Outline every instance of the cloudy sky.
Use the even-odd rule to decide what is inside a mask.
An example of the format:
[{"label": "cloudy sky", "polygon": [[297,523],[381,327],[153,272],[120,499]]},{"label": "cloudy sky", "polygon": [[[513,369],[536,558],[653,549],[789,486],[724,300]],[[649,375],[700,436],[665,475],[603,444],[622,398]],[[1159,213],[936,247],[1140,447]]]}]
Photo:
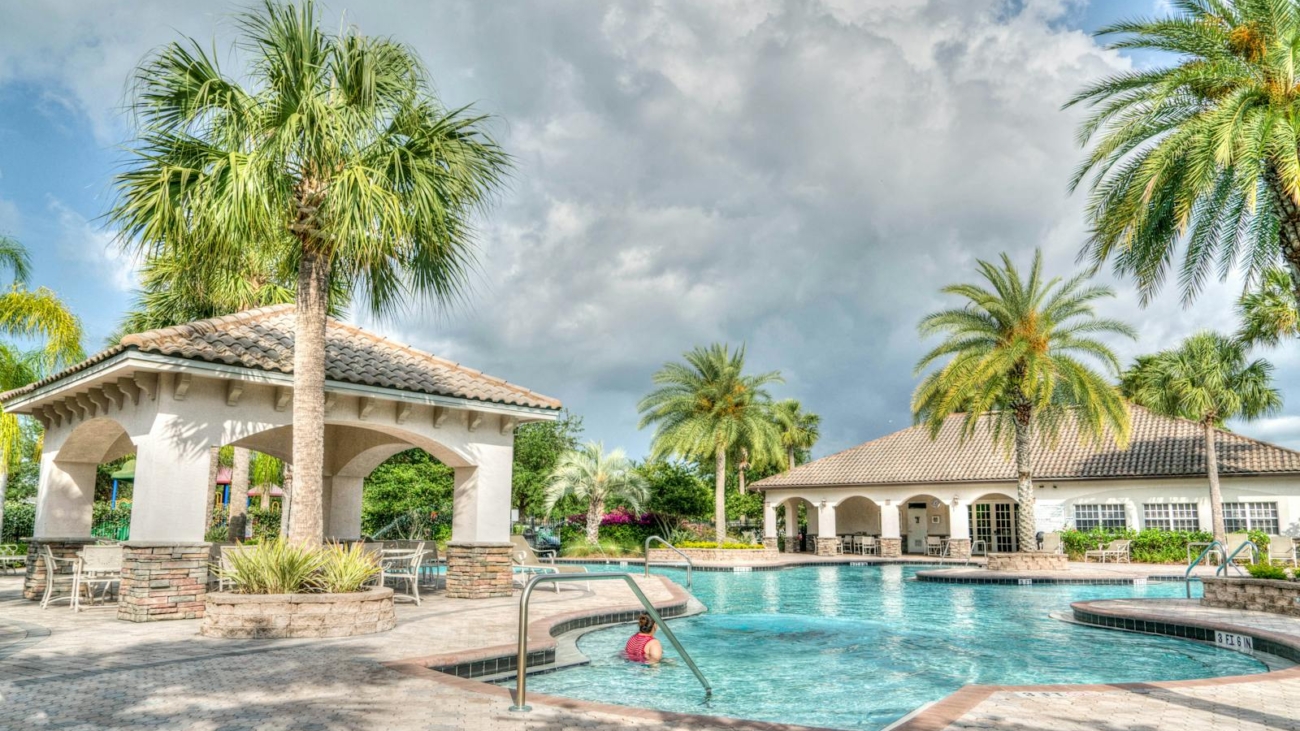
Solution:
[{"label": "cloudy sky", "polygon": [[[650,436],[637,430],[635,405],[657,367],[695,345],[718,341],[747,345],[752,369],[783,372],[774,395],[797,397],[825,419],[819,456],[908,426],[913,364],[924,347],[914,330],[920,316],[946,304],[938,287],[972,277],[973,261],[1005,251],[1024,264],[1040,246],[1054,272],[1071,274],[1084,233],[1081,195],[1068,196],[1065,183],[1080,154],[1072,138],[1079,115],[1059,107],[1081,85],[1106,73],[1162,61],[1106,51],[1089,32],[1124,15],[1161,11],[1157,0],[803,0],[788,2],[396,2],[329,0],[329,17],[407,42],[424,56],[446,105],[470,104],[497,117],[496,134],[518,163],[511,185],[482,224],[481,276],[464,307],[377,323],[356,312],[355,319],[386,334],[560,398],[586,421],[588,435],[642,455]],[[100,217],[112,203],[110,178],[132,133],[123,113],[126,78],[148,50],[184,34],[229,48],[235,3],[146,0],[130,3],[10,0],[0,27],[0,231],[16,236],[35,252],[37,283],[55,288],[84,319],[93,347],[100,345],[130,301],[133,265],[117,253]],[[1104,309],[1135,324],[1142,338],[1112,343],[1123,358],[1170,345],[1196,328],[1233,328],[1231,306],[1239,281],[1212,286],[1193,308],[1183,308],[1172,290],[1144,309],[1126,281]],[[1239,427],[1247,433],[1300,448],[1300,414]],[[1300,359],[1293,349],[1271,353],[1293,415],[1300,400]]]}]

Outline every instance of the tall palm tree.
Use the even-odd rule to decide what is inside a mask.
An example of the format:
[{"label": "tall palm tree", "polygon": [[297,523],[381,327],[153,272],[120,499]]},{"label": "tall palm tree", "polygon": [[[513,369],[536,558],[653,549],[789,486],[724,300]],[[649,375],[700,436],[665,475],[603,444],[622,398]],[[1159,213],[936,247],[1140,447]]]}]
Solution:
[{"label": "tall palm tree", "polygon": [[[0,332],[27,341],[36,340],[43,341],[43,347],[27,352],[9,343],[0,343],[0,392],[21,387],[40,379],[49,373],[84,359],[81,322],[58,298],[53,292],[45,288],[26,289],[32,266],[27,250],[15,239],[0,234],[0,267],[7,268],[14,274],[9,291],[0,294]],[[11,469],[16,466],[23,453],[23,430],[18,415],[0,412],[0,530],[3,526],[5,498]]]},{"label": "tall palm tree", "polygon": [[1242,324],[1238,337],[1247,345],[1261,345],[1276,346],[1284,340],[1300,337],[1300,310],[1291,289],[1291,276],[1281,267],[1271,267],[1265,271],[1256,287],[1243,293],[1237,304],[1237,311]]},{"label": "tall palm tree", "polygon": [[1279,261],[1288,265],[1292,297],[1300,301],[1300,113],[1300,72],[1294,51],[1300,44],[1300,6],[1293,0],[1179,0],[1173,16],[1122,21],[1097,32],[1122,36],[1110,48],[1154,50],[1177,57],[1172,65],[1120,73],[1085,88],[1068,103],[1088,105],[1094,111],[1080,129],[1079,139],[1092,150],[1073,178],[1072,189],[1090,178],[1092,235],[1085,251],[1098,263],[1113,258],[1117,270],[1135,277],[1145,298],[1152,295],[1175,266],[1185,299],[1194,297],[1216,264],[1221,275],[1242,262],[1256,276]]},{"label": "tall palm tree", "polygon": [[779,437],[767,410],[771,400],[765,388],[768,384],[783,382],[778,371],[749,376],[744,373],[745,347],[732,351],[727,345],[715,344],[707,347],[698,347],[684,355],[685,363],[668,363],[653,375],[653,382],[659,386],[639,402],[638,409],[641,414],[639,428],[655,425],[651,456],[658,458],[674,455],[687,459],[713,459],[715,464],[715,538],[720,546],[726,539],[725,483],[727,453],[738,446],[746,446],[752,459],[775,462],[779,460]]},{"label": "tall palm tree", "polygon": [[260,452],[252,452],[250,478],[253,484],[259,491],[261,510],[268,510],[271,506],[271,493],[274,486],[281,484],[284,478],[284,465],[281,460]]},{"label": "tall palm tree", "polygon": [[589,442],[562,455],[546,489],[545,500],[545,512],[549,512],[560,499],[569,494],[588,503],[586,535],[589,544],[597,544],[599,528],[607,503],[616,500],[626,501],[635,511],[649,499],[649,485],[620,448],[606,453],[601,442]]},{"label": "tall palm tree", "polygon": [[950,415],[964,412],[960,439],[970,438],[986,414],[993,439],[1014,455],[1017,469],[1018,543],[1022,552],[1035,544],[1032,444],[1035,437],[1048,444],[1054,443],[1064,417],[1076,420],[1084,437],[1099,441],[1109,437],[1122,445],[1127,444],[1130,426],[1128,408],[1118,389],[1084,361],[1093,360],[1115,375],[1120,371],[1115,354],[1095,336],[1108,333],[1134,337],[1133,329],[1121,322],[1096,316],[1092,303],[1115,294],[1109,287],[1089,285],[1086,272],[1067,280],[1042,278],[1041,252],[1036,250],[1027,281],[1004,253],[999,266],[982,260],[977,263],[988,288],[975,284],[955,284],[941,290],[968,300],[964,306],[927,315],[918,326],[922,336],[941,335],[944,341],[922,357],[915,369],[918,374],[946,357],[948,362],[925,377],[912,396],[912,408],[917,421],[926,425],[934,439]]},{"label": "tall palm tree", "polygon": [[772,416],[780,431],[780,442],[785,451],[785,466],[787,470],[795,468],[797,453],[811,450],[820,436],[820,416],[814,413],[804,411],[801,403],[796,399],[785,399],[774,403],[772,410]]},{"label": "tall palm tree", "polygon": [[1142,358],[1127,372],[1122,382],[1125,393],[1133,402],[1164,415],[1197,421],[1203,428],[1213,530],[1216,540],[1226,541],[1222,499],[1218,473],[1216,439],[1218,430],[1227,420],[1237,418],[1252,419],[1274,413],[1280,409],[1282,401],[1280,392],[1272,386],[1272,365],[1263,359],[1248,362],[1246,348],[1239,340],[1212,332],[1200,332],[1186,339],[1179,347]]},{"label": "tall palm tree", "polygon": [[136,71],[133,106],[140,137],[116,183],[119,196],[109,216],[123,233],[123,245],[152,257],[184,256],[201,268],[237,272],[248,247],[266,247],[271,261],[283,262],[296,272],[293,424],[294,505],[288,532],[291,541],[316,545],[323,538],[322,479],[324,440],[324,342],[331,291],[356,292],[372,312],[383,315],[430,297],[442,303],[462,293],[473,259],[474,215],[500,186],[510,160],[485,132],[485,117],[443,108],[434,96],[426,69],[411,48],[387,38],[363,36],[352,25],[332,34],[321,30],[315,3],[287,4],[267,0],[260,9],[239,15],[240,49],[249,65],[238,75],[227,74],[213,54],[192,38],[162,46]]}]

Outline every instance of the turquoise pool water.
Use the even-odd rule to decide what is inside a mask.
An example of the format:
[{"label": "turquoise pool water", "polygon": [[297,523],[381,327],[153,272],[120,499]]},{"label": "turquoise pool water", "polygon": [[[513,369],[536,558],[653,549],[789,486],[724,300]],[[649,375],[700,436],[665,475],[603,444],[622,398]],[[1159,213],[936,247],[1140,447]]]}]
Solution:
[{"label": "turquoise pool water", "polygon": [[[627,662],[619,654],[631,630],[626,625],[587,634],[578,643],[591,664],[529,678],[530,691],[656,709],[850,729],[880,729],[927,702],[938,700],[966,684],[1085,683],[1190,679],[1261,672],[1266,668],[1252,657],[1193,642],[1078,626],[1049,618],[1051,612],[1066,611],[1073,600],[1126,597],[1184,597],[1182,583],[1155,583],[1145,586],[1037,586],[953,585],[908,581],[918,569],[899,566],[869,567],[842,566],[745,573],[695,572],[693,593],[710,608],[707,614],[672,621],[673,629],[714,687],[714,697],[705,704],[700,685],[665,640],[665,653],[671,660],[654,667]],[[663,573],[684,584],[683,572],[666,569]]]}]

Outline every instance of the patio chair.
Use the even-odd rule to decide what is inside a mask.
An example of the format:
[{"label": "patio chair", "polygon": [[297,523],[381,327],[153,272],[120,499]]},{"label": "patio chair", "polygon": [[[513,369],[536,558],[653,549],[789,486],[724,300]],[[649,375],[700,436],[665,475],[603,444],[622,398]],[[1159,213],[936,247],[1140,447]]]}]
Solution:
[{"label": "patio chair", "polygon": [[81,611],[81,590],[84,589],[93,607],[95,601],[95,588],[101,586],[100,600],[106,603],[109,591],[116,583],[119,587],[122,579],[123,558],[124,550],[120,544],[87,546],[80,551],[81,561],[79,569],[74,576],[73,600],[72,605],[74,611]]},{"label": "patio chair", "polygon": [[1064,552],[1064,548],[1062,538],[1060,532],[1049,532],[1043,534],[1041,551],[1048,553],[1054,553],[1059,554]]},{"label": "patio chair", "polygon": [[433,585],[436,585],[436,580],[439,570],[439,560],[436,542],[432,541],[402,540],[384,541],[384,549],[407,550],[422,550],[424,554],[419,568],[420,579],[428,584],[427,579],[434,579]]},{"label": "patio chair", "polygon": [[1224,556],[1224,561],[1229,556],[1236,556],[1234,561],[1238,562],[1255,563],[1258,557],[1257,552],[1249,549],[1237,553],[1238,549],[1250,541],[1249,535],[1245,533],[1231,533],[1226,536],[1226,552]]},{"label": "patio chair", "polygon": [[[405,583],[410,598],[419,606],[421,602],[419,591],[420,566],[424,556],[424,541],[418,541],[414,549],[395,549],[385,548],[380,559],[380,586],[386,585],[388,579],[394,579],[398,583]],[[395,591],[394,600],[399,595]]]},{"label": "patio chair", "polygon": [[[45,610],[51,603],[62,600],[68,600],[71,606],[75,606],[75,600],[77,585],[77,581],[81,559],[77,557],[58,558],[54,556],[49,544],[43,546],[41,559],[45,566],[45,588],[40,607]],[[71,589],[67,597],[58,597],[54,596],[56,584],[60,578],[68,578]]]},{"label": "patio chair", "polygon": [[0,544],[0,570],[7,574],[10,573],[16,573],[18,566],[25,564],[26,560],[26,554],[21,554],[18,544]]},{"label": "patio chair", "polygon": [[1288,564],[1297,568],[1297,552],[1294,538],[1286,536],[1270,536],[1268,555],[1270,562]]},{"label": "patio chair", "polygon": [[523,535],[510,535],[510,541],[514,546],[514,552],[516,555],[521,553],[524,554],[524,564],[553,564],[557,551],[549,549],[535,550]]},{"label": "patio chair", "polygon": [[[587,569],[581,566],[563,565],[556,564],[553,557],[546,561],[541,560],[521,536],[511,536],[516,549],[512,556],[514,564],[514,573],[525,577],[532,574],[541,573],[554,573],[565,574],[588,573]],[[560,590],[560,585],[557,581],[554,585],[557,594]],[[587,590],[591,590],[589,582],[585,582]],[[552,550],[543,552],[553,554]]]},{"label": "patio chair", "polygon": [[220,545],[220,556],[217,577],[218,591],[225,591],[228,587],[233,585],[233,579],[229,578],[229,574],[233,571],[234,566],[231,560],[231,556],[236,553],[253,549],[254,546],[240,544]]},{"label": "patio chair", "polygon": [[879,545],[876,536],[859,536],[860,541],[858,547],[862,555],[879,555]]},{"label": "patio chair", "polygon": [[1117,563],[1130,563],[1130,547],[1131,541],[1127,540],[1115,540],[1094,550],[1085,552],[1085,563],[1090,558],[1097,558],[1100,562],[1105,563],[1109,559]]}]

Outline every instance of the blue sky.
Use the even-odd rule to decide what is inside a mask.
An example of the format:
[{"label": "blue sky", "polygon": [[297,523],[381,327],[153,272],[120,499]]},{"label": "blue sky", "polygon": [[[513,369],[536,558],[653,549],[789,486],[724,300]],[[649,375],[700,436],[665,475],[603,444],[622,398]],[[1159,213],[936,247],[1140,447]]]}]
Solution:
[{"label": "blue sky", "polygon": [[[1064,183],[1079,154],[1072,141],[1077,114],[1059,112],[1060,102],[1088,79],[1157,57],[1122,57],[1099,47],[1086,33],[1120,17],[1157,10],[1159,4],[1113,0],[917,0],[697,3],[427,3],[330,0],[328,9],[372,33],[394,35],[422,53],[448,105],[471,103],[497,116],[498,136],[519,162],[513,184],[483,224],[483,272],[466,307],[379,324],[356,312],[353,318],[402,340],[560,398],[586,419],[589,435],[641,455],[649,435],[636,429],[635,404],[657,366],[699,343],[747,343],[753,367],[786,374],[775,395],[797,397],[825,417],[822,455],[907,426],[912,364],[923,348],[913,329],[921,314],[944,304],[937,287],[968,276],[975,261],[1005,250],[1024,262],[1040,246],[1055,269],[1070,272],[1083,235],[1082,196],[1067,196]],[[184,33],[228,45],[232,4],[146,0],[133,4],[15,1],[0,32],[0,228],[32,249],[37,283],[55,289],[85,321],[90,351],[100,346],[130,302],[133,264],[117,252],[101,218],[112,201],[111,178],[131,131],[121,112],[129,71],[151,49]],[[1172,344],[1196,328],[1230,328],[1235,282],[1212,287],[1194,308],[1182,309],[1171,292],[1143,310],[1127,282],[1114,282],[1122,294],[1107,307],[1141,329],[1139,343],[1114,343],[1124,357]],[[1300,417],[1281,417],[1241,429],[1300,448]],[[1290,401],[1300,398],[1294,353],[1271,353]]]}]

